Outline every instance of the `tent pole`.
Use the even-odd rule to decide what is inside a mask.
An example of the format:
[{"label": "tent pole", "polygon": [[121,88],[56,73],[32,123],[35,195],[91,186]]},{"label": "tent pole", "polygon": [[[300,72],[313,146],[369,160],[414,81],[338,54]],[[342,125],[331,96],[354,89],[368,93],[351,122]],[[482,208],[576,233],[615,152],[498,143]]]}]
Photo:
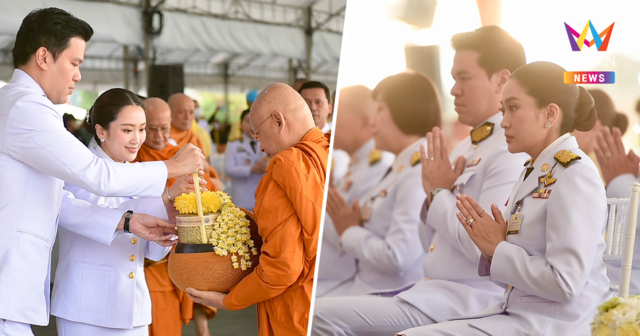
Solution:
[{"label": "tent pole", "polygon": [[123,46],[123,50],[124,74],[123,72],[124,78],[124,88],[128,90],[130,90],[130,67],[129,52],[129,48],[127,45]]},{"label": "tent pole", "polygon": [[305,44],[306,54],[305,71],[307,79],[310,80],[312,79],[312,51],[313,43],[312,38],[313,34],[312,17],[312,6],[310,6],[305,8]]},{"label": "tent pole", "polygon": [[227,118],[227,121],[229,121],[230,114],[229,107],[229,78],[230,80],[229,71],[229,64],[230,63],[226,62],[223,67],[224,73],[223,73],[224,95],[224,105]]}]

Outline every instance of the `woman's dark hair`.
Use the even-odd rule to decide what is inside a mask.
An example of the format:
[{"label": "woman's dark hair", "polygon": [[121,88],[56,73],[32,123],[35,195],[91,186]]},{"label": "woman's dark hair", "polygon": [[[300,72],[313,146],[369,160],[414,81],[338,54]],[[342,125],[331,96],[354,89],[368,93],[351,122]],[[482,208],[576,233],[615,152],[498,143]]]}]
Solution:
[{"label": "woman's dark hair", "polygon": [[598,117],[602,125],[609,127],[618,127],[623,135],[628,128],[629,122],[627,116],[623,113],[617,112],[613,101],[609,95],[603,91],[598,89],[587,90],[594,99]]},{"label": "woman's dark hair", "polygon": [[511,78],[517,81],[527,94],[535,99],[537,104],[538,108],[542,108],[554,102],[560,108],[562,115],[561,121],[560,134],[571,132],[575,130],[582,131],[588,131],[592,129],[596,122],[597,118],[597,113],[593,97],[589,93],[584,87],[573,84],[564,84],[564,77],[565,69],[553,63],[547,62],[534,62],[521,67],[512,74]]},{"label": "woman's dark hair", "polygon": [[14,47],[12,51],[14,68],[27,64],[32,55],[41,47],[45,47],[48,51],[52,53],[54,60],[67,48],[71,38],[78,37],[88,42],[93,34],[93,30],[89,24],[84,21],[61,9],[52,7],[35,10],[31,12],[24,18],[16,36]]},{"label": "woman's dark hair", "polygon": [[113,88],[102,93],[96,100],[88,112],[85,121],[84,126],[87,131],[92,134],[96,142],[100,143],[100,140],[97,135],[94,126],[99,125],[101,126],[108,131],[110,123],[116,120],[120,112],[124,107],[133,105],[140,106],[144,109],[144,104],[136,94],[128,90],[120,88]]},{"label": "woman's dark hair", "polygon": [[441,126],[441,106],[439,96],[434,84],[430,79],[419,73],[414,73],[406,72],[387,77],[380,82],[373,91],[373,99],[380,97],[388,107],[395,123],[400,129],[405,134],[424,136],[428,132],[435,126]]}]

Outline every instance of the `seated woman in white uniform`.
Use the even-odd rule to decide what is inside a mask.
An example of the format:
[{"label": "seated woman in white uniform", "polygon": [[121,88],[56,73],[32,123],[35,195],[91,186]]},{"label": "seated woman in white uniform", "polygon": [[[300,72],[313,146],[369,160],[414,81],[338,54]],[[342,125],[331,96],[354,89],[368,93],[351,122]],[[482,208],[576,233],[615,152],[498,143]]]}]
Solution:
[{"label": "seated woman in white uniform", "polygon": [[[53,291],[51,314],[57,317],[58,336],[104,336],[108,335],[129,336],[148,335],[148,326],[151,322],[151,302],[144,274],[144,261],[146,257],[157,262],[169,253],[171,247],[164,247],[137,237],[130,233],[116,233],[110,245],[105,245],[61,227],[59,227],[60,255]],[[94,136],[88,147],[96,155],[105,160],[127,163],[134,160],[141,145],[145,139],[145,127],[146,123],[143,103],[134,93],[123,89],[111,89],[99,96],[88,115],[88,125]],[[167,194],[173,199],[182,193],[193,191],[193,178],[180,177],[174,185],[156,198],[102,197],[68,183],[64,188],[73,193],[76,198],[106,207],[146,213],[167,220],[166,205],[170,204]],[[76,215],[62,212],[60,218]]]},{"label": "seated woman in white uniform", "polygon": [[426,143],[425,134],[434,127],[441,125],[441,106],[434,84],[426,77],[417,73],[401,73],[383,79],[372,92],[378,106],[372,122],[372,133],[377,149],[393,153],[396,157],[389,171],[361,200],[354,200],[352,208],[336,190],[330,190],[326,208],[340,237],[340,241],[343,251],[357,259],[358,265],[355,277],[343,286],[345,295],[356,295],[378,290],[400,287],[423,278],[423,272],[420,266],[425,255],[418,234],[421,207],[426,197],[421,181],[420,146]]},{"label": "seated woman in white uniform", "polygon": [[593,99],[584,87],[564,83],[564,69],[552,63],[535,61],[516,70],[503,89],[502,100],[504,117],[501,125],[504,129],[509,151],[513,153],[525,152],[531,156],[521,177],[514,186],[503,215],[495,204],[489,209],[483,209],[468,195],[458,195],[458,219],[483,254],[478,264],[478,272],[505,288],[504,302],[471,316],[452,319],[448,322],[401,331],[400,335],[590,335],[590,325],[598,306],[610,297],[609,282],[602,258],[605,246],[603,238],[606,212],[606,199],[604,187],[594,164],[578,146],[577,140],[568,133],[575,130],[588,131],[597,122]]},{"label": "seated woman in white uniform", "polygon": [[241,116],[241,121],[242,137],[237,140],[228,142],[225,154],[225,173],[232,178],[232,195],[233,201],[237,206],[245,208],[252,211],[255,205],[255,192],[260,180],[264,176],[268,163],[266,155],[260,151],[260,144],[251,137],[251,124],[249,118],[250,110],[245,110]]}]

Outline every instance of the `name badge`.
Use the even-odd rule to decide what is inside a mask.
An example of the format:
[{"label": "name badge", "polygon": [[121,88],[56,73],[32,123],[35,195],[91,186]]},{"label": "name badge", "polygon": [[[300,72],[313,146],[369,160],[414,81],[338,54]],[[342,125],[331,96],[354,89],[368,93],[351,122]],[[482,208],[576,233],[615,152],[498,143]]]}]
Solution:
[{"label": "name badge", "polygon": [[362,210],[362,221],[367,221],[370,219],[371,211],[371,205],[367,204]]},{"label": "name badge", "polygon": [[520,229],[523,217],[523,213],[518,213],[511,215],[508,225],[507,234],[507,235],[518,234]]}]

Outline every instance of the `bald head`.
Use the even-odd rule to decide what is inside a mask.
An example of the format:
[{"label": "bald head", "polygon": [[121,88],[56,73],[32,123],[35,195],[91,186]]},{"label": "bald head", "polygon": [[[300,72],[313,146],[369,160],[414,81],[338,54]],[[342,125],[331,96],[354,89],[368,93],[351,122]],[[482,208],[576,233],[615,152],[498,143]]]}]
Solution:
[{"label": "bald head", "polygon": [[193,122],[195,118],[195,104],[193,100],[185,94],[181,93],[176,93],[169,97],[168,104],[171,111],[172,122],[171,122],[173,127],[183,131],[187,131],[191,129]]},{"label": "bald head", "polygon": [[371,121],[376,108],[376,104],[372,98],[372,91],[364,86],[352,86],[341,89],[339,99],[335,124],[335,129],[334,148],[344,150],[352,156],[365,142],[372,138],[371,127]]},{"label": "bald head", "polygon": [[150,98],[145,101],[145,111],[147,122],[147,136],[145,141],[145,145],[155,150],[163,150],[167,145],[170,137],[171,113],[169,105],[163,100],[159,98]]},{"label": "bald head", "polygon": [[271,157],[283,150],[290,147],[299,142],[309,130],[316,127],[310,110],[303,98],[291,86],[281,83],[277,83],[269,86],[260,93],[251,108],[250,117],[253,132],[257,134],[260,139],[261,146],[261,150]]}]

